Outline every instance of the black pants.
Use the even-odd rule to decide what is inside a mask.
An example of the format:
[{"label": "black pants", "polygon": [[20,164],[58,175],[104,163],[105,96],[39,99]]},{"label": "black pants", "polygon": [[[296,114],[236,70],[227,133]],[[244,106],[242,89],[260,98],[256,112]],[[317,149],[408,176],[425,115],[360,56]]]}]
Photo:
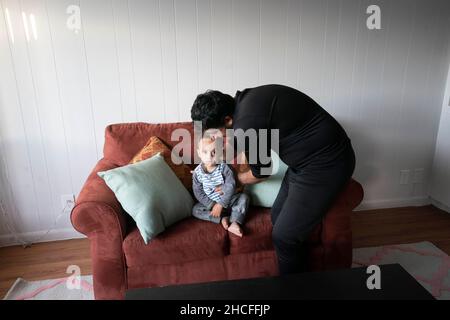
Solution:
[{"label": "black pants", "polygon": [[305,271],[306,267],[306,253],[303,243],[317,224],[321,221],[336,198],[353,174],[355,166],[355,155],[349,139],[345,147],[337,153],[323,156],[314,164],[301,169],[289,168],[285,175],[278,195],[273,205],[271,214],[273,227],[272,237],[278,260],[280,274],[287,274]]}]

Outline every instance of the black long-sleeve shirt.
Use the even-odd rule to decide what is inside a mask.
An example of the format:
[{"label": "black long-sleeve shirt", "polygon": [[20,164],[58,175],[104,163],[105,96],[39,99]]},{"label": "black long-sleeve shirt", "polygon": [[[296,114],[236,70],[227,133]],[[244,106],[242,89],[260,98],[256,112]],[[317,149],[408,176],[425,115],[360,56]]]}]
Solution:
[{"label": "black long-sleeve shirt", "polygon": [[[237,91],[235,97],[235,111],[233,117],[233,129],[252,130],[267,129],[270,137],[270,129],[279,129],[279,158],[290,167],[301,169],[313,163],[317,165],[326,165],[333,161],[334,157],[342,151],[350,140],[341,125],[323,108],[307,95],[293,88],[275,84],[271,84],[252,88],[248,88],[242,91]],[[250,167],[254,176],[259,178],[267,176],[267,174],[261,174],[261,168],[270,166],[257,157],[256,163],[250,163]],[[249,149],[247,143],[245,151],[249,160]],[[269,137],[267,145],[269,150],[271,146]]]}]

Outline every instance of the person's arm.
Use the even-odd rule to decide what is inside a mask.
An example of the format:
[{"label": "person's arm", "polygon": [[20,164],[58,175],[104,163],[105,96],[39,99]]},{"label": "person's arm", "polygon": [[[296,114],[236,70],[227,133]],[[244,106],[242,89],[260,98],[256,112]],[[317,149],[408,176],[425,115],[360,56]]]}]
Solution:
[{"label": "person's arm", "polygon": [[[256,162],[250,164],[250,148],[247,140],[245,151],[244,149],[244,154],[246,161],[249,165],[249,171],[242,173],[238,180],[245,184],[254,184],[263,181],[269,177],[272,173],[272,159],[270,158],[271,148],[271,140],[269,136],[266,142],[266,148],[263,152],[261,149],[259,135],[256,143],[256,147],[252,151],[257,153],[256,158]],[[262,157],[270,157],[263,161]]]},{"label": "person's arm", "polygon": [[253,170],[255,170],[255,167],[252,171],[252,167],[248,164],[248,161],[246,155],[244,151],[242,151],[236,158],[236,160],[238,164],[237,181],[241,186],[249,184],[255,184],[264,181],[269,177],[267,176],[261,176],[257,177],[253,174]]},{"label": "person's arm", "polygon": [[[271,154],[271,130],[266,131],[268,135],[264,140],[260,140],[259,131],[256,136],[256,140],[252,140],[250,136],[245,136],[243,145],[238,142],[243,140],[241,136],[240,140],[235,137],[234,146],[235,155],[237,153],[238,164],[244,163],[248,165],[248,171],[239,172],[237,176],[238,181],[242,184],[254,184],[266,180],[272,173],[272,159],[270,158]],[[261,142],[266,145],[261,146]]]},{"label": "person's arm", "polygon": [[255,177],[251,169],[251,167],[249,167],[247,171],[240,172],[237,174],[237,178],[240,184],[245,185],[251,184],[255,184],[266,180],[268,178],[266,177]]},{"label": "person's arm", "polygon": [[204,192],[202,183],[199,180],[196,173],[194,171],[193,176],[193,192],[197,200],[202,204],[210,211],[215,204],[215,202],[208,197],[205,192]]},{"label": "person's arm", "polygon": [[228,207],[232,197],[234,195],[236,187],[236,182],[233,170],[226,164],[225,163],[222,174],[224,178],[224,182],[220,189],[221,189],[222,194],[219,201],[218,202],[223,208],[227,208]]}]

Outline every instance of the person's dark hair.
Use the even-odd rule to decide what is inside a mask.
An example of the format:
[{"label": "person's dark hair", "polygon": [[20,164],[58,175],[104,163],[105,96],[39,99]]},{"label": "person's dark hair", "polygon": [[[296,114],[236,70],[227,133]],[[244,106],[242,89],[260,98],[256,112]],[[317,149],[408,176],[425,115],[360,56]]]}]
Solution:
[{"label": "person's dark hair", "polygon": [[225,94],[219,91],[207,90],[206,92],[197,96],[191,109],[191,117],[193,121],[201,121],[203,130],[206,130],[212,128],[220,128],[224,126],[225,117],[233,115],[235,107],[235,102],[234,98],[227,94]]}]

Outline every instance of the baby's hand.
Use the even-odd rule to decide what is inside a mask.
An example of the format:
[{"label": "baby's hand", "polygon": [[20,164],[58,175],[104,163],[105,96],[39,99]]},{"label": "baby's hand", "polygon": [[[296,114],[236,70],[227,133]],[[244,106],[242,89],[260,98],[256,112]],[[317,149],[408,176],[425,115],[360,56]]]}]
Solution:
[{"label": "baby's hand", "polygon": [[222,186],[220,186],[222,185],[218,186],[215,188],[215,192],[221,194],[219,195],[223,195],[224,194],[222,190]]},{"label": "baby's hand", "polygon": [[216,203],[213,207],[211,211],[210,215],[214,217],[220,217],[220,216],[222,212],[223,206],[218,203]]}]

